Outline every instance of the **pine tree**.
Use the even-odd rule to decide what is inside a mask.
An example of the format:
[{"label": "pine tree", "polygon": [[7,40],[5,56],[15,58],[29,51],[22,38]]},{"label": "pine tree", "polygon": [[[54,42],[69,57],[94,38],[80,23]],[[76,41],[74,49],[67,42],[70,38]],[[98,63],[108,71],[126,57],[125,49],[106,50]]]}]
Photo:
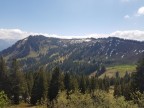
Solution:
[{"label": "pine tree", "polygon": [[133,73],[132,76],[133,81],[132,82],[133,90],[136,91],[140,91],[142,94],[144,91],[144,58],[142,58],[138,63],[136,70],[136,73]]},{"label": "pine tree", "polygon": [[23,96],[24,95],[26,91],[26,85],[27,87],[26,82],[24,75],[24,74],[20,69],[19,65],[16,59],[13,59],[11,70],[11,78],[12,88],[11,86],[12,90],[12,95],[14,96],[13,100],[15,104],[19,104],[20,101],[19,96]]},{"label": "pine tree", "polygon": [[28,92],[29,96],[31,95],[32,89],[34,82],[33,73],[31,72],[27,72],[26,75],[26,79]]},{"label": "pine tree", "polygon": [[48,98],[51,103],[54,99],[56,99],[57,96],[60,88],[60,72],[58,67],[56,67],[53,72],[52,75],[52,76],[48,90]]},{"label": "pine tree", "polygon": [[59,77],[60,85],[60,89],[59,87],[60,91],[63,91],[65,89],[64,80],[64,74],[62,74],[64,73],[60,74],[60,79]]},{"label": "pine tree", "polygon": [[129,82],[130,83],[122,84],[121,86],[122,94],[125,98],[127,100],[131,100],[131,93],[132,93],[131,89],[132,91],[131,87],[131,83]]},{"label": "pine tree", "polygon": [[103,82],[105,90],[105,91],[109,92],[110,82],[109,78],[105,75],[104,80],[103,78]]},{"label": "pine tree", "polygon": [[9,79],[8,72],[5,61],[2,56],[0,59],[0,91],[4,91],[9,97],[10,93],[10,83]]},{"label": "pine tree", "polygon": [[79,89],[81,93],[85,94],[86,90],[86,83],[84,75],[82,75],[80,80]]},{"label": "pine tree", "polygon": [[122,92],[120,82],[120,78],[118,77],[117,76],[115,80],[114,91],[114,96],[117,97],[121,96],[122,94]]},{"label": "pine tree", "polygon": [[90,91],[93,95],[96,88],[96,81],[95,77],[91,77],[90,82]]},{"label": "pine tree", "polygon": [[38,95],[39,95],[38,91],[39,93],[39,74],[37,72],[37,75],[35,77],[34,82],[31,93],[31,97],[30,102],[32,105],[36,105],[37,102],[39,98]]},{"label": "pine tree", "polygon": [[31,100],[31,104],[36,105],[36,104],[38,101],[41,105],[44,101],[45,103],[47,92],[47,82],[46,75],[44,71],[43,67],[41,67],[35,78],[33,88],[32,89],[31,98],[30,102]]},{"label": "pine tree", "polygon": [[68,96],[71,89],[71,84],[70,80],[71,82],[69,73],[65,73],[64,80],[64,85]]},{"label": "pine tree", "polygon": [[122,94],[121,90],[121,86],[116,84],[114,87],[114,96],[117,97],[121,96]]},{"label": "pine tree", "polygon": [[78,75],[71,75],[70,83],[70,87],[72,91],[73,92],[77,90],[78,90],[79,87],[78,82]]}]

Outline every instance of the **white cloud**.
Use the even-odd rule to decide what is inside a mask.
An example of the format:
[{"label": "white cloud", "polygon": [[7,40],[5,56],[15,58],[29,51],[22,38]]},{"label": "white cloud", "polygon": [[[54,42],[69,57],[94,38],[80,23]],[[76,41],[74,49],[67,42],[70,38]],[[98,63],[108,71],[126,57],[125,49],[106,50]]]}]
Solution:
[{"label": "white cloud", "polygon": [[29,33],[22,31],[18,29],[0,29],[0,39],[20,39],[24,38],[29,35]]},{"label": "white cloud", "polygon": [[22,39],[28,37],[30,35],[43,35],[51,37],[51,36],[54,37],[56,36],[54,35],[49,35],[45,33],[36,33],[23,31],[19,29],[0,29],[0,39]]},{"label": "white cloud", "polygon": [[19,29],[0,29],[0,39],[22,39],[28,37],[30,35],[43,35],[49,37],[65,38],[67,39],[76,38],[92,38],[90,37],[97,38],[102,38],[111,36],[112,37],[117,37],[126,39],[130,39],[135,40],[144,41],[144,31],[137,30],[121,31],[116,31],[112,33],[108,34],[92,34],[75,36],[71,36],[57,35],[53,34],[41,33],[36,33],[23,31]]},{"label": "white cloud", "polygon": [[110,36],[112,36],[126,39],[130,39],[135,40],[144,41],[144,31],[136,30],[130,30],[128,31],[117,31],[110,34]]},{"label": "white cloud", "polygon": [[125,15],[124,17],[125,19],[129,19],[131,17],[129,15]]},{"label": "white cloud", "polygon": [[36,33],[23,31],[19,29],[0,29],[0,39],[22,39],[28,37],[30,35],[43,35],[49,37],[64,38],[68,39],[75,38],[84,38],[93,37],[97,38],[102,37],[106,37],[107,36],[108,38],[108,34],[97,34],[83,35],[79,36],[81,35],[77,36],[72,35],[74,36],[70,36],[58,35],[54,34],[40,33]]},{"label": "white cloud", "polygon": [[140,7],[137,12],[137,13],[139,16],[144,15],[144,7]]}]

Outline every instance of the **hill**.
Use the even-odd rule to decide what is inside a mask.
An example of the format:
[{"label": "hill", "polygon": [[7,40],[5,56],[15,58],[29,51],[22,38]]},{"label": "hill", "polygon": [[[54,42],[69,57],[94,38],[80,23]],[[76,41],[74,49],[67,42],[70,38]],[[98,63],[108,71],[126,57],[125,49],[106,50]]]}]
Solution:
[{"label": "hill", "polygon": [[23,69],[26,70],[31,69],[35,69],[35,70],[41,66],[45,66],[49,71],[50,69],[57,65],[60,66],[63,71],[75,72],[80,73],[84,73],[88,74],[101,69],[103,65],[107,66],[122,65],[127,64],[131,65],[135,64],[142,55],[144,51],[144,42],[135,41],[131,40],[127,40],[113,37],[105,38],[101,38],[97,39],[93,38],[75,39],[63,39],[46,37],[41,35],[37,36],[30,36],[17,42],[12,46],[0,52],[0,55],[5,57],[6,60],[10,61],[14,58],[16,58],[20,61],[23,66]]}]

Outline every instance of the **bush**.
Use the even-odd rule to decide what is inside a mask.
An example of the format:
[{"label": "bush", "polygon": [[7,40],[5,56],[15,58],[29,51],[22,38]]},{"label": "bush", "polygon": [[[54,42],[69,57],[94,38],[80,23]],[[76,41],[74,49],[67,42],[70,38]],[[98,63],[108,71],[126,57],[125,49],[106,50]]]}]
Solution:
[{"label": "bush", "polygon": [[141,108],[144,108],[144,94],[140,93],[142,92],[137,91],[137,92],[131,94],[131,97],[132,99],[135,104],[139,104],[137,105]]},{"label": "bush", "polygon": [[8,99],[5,93],[3,92],[5,91],[1,91],[0,94],[0,108],[4,108],[8,103]]}]

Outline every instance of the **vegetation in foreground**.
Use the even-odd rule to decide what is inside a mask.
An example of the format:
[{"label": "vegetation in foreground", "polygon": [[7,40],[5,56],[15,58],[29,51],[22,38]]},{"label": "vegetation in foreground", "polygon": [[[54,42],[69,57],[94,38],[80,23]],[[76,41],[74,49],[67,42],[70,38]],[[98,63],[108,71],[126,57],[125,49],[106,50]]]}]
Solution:
[{"label": "vegetation in foreground", "polygon": [[0,63],[0,91],[1,89],[0,96],[0,108],[6,107],[10,107],[14,105],[18,106],[22,103],[26,103],[30,105],[38,107],[59,108],[74,108],[72,107],[81,108],[116,108],[114,107],[121,108],[143,108],[144,106],[143,101],[144,103],[144,93],[143,95],[144,88],[143,84],[144,82],[143,78],[144,76],[143,71],[144,73],[144,57],[138,64],[135,73],[129,74],[127,71],[124,77],[120,77],[119,72],[116,72],[115,77],[110,78],[106,76],[99,79],[97,75],[90,77],[84,75],[80,75],[69,73],[60,72],[60,70],[57,66],[52,72],[46,72],[43,66],[36,72],[31,72],[25,73],[21,70],[19,65],[16,59],[14,59],[10,68],[8,69],[5,62],[1,56]]}]

